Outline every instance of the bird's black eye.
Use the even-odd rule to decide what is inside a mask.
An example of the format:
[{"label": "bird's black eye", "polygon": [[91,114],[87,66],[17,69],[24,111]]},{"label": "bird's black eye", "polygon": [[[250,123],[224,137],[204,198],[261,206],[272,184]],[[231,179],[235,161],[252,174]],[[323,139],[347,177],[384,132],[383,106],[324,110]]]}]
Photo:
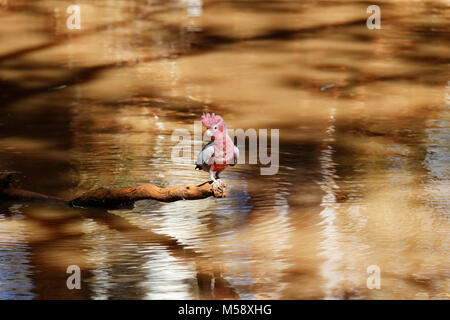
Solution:
[{"label": "bird's black eye", "polygon": [[217,126],[214,126],[213,129],[216,130],[217,130]]}]

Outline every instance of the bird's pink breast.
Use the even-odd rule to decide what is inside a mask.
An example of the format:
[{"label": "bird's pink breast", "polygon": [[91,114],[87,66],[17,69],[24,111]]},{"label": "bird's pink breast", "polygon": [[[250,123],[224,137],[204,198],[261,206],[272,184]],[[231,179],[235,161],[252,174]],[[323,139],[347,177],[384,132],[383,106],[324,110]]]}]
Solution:
[{"label": "bird's pink breast", "polygon": [[217,137],[214,141],[214,151],[213,162],[211,166],[212,170],[217,172],[223,171],[227,165],[233,162],[234,154],[234,144],[227,134],[223,140],[221,135],[218,140]]}]

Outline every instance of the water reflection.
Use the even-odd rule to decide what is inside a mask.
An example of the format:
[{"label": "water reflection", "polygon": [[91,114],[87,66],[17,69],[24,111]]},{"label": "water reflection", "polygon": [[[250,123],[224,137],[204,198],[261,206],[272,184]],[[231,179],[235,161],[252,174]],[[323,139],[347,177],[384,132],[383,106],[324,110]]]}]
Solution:
[{"label": "water reflection", "polygon": [[[0,209],[0,298],[133,299],[171,299],[236,298],[245,299],[446,298],[449,290],[448,247],[448,106],[442,104],[448,78],[444,10],[440,1],[384,3],[382,31],[369,31],[365,26],[365,4],[358,1],[329,2],[179,1],[100,1],[81,4],[82,30],[69,32],[65,26],[67,1],[1,3],[0,90],[3,111],[0,115],[0,172],[15,172],[17,186],[66,198],[98,186],[124,187],[148,182],[163,186],[202,183],[208,175],[194,171],[192,163],[171,162],[171,132],[176,128],[190,128],[204,110],[222,114],[230,128],[280,128],[280,170],[276,176],[261,176],[257,165],[240,165],[225,171],[223,178],[229,185],[229,198],[169,203],[141,201],[132,208],[117,210],[74,209],[3,202]],[[68,291],[65,285],[67,265],[78,264],[82,271],[82,291]],[[367,290],[367,266],[379,265],[382,273],[382,290]]]},{"label": "water reflection", "polygon": [[32,291],[34,286],[30,276],[32,272],[29,257],[29,249],[27,243],[27,230],[21,222],[24,218],[21,209],[22,205],[10,205],[9,210],[14,216],[10,219],[4,214],[0,213],[0,222],[2,226],[0,230],[0,241],[1,245],[0,252],[0,299],[31,299],[35,296]]},{"label": "water reflection", "polygon": [[333,289],[340,287],[339,283],[343,278],[338,269],[339,265],[342,260],[344,255],[339,248],[339,238],[338,229],[335,223],[338,205],[336,199],[335,190],[339,188],[335,181],[336,175],[335,163],[333,161],[333,154],[334,152],[332,144],[335,140],[334,136],[335,130],[335,119],[336,109],[331,107],[329,119],[329,126],[326,131],[327,137],[323,140],[324,144],[319,160],[321,164],[321,173],[323,176],[323,181],[320,182],[322,189],[325,193],[322,200],[321,206],[324,208],[319,215],[323,217],[323,231],[324,239],[321,244],[323,252],[321,254],[325,256],[326,261],[323,264],[321,269],[326,282],[325,287],[325,299],[340,298],[333,294]]},{"label": "water reflection", "polygon": [[425,132],[425,136],[426,156],[423,163],[428,172],[426,179],[427,180],[424,186],[426,190],[426,196],[423,198],[441,215],[446,216],[450,211],[449,200],[447,196],[449,192],[449,186],[448,179],[449,175],[448,162],[450,155],[448,142],[450,138],[448,130],[449,124],[449,109],[450,103],[441,107],[439,112],[436,118],[427,121]]}]

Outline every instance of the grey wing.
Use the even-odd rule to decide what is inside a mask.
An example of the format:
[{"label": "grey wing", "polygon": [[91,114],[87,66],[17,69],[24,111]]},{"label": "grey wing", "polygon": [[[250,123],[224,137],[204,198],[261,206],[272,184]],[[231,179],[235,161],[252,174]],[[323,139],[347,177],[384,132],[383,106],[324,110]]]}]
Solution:
[{"label": "grey wing", "polygon": [[234,146],[234,156],[233,163],[230,165],[232,166],[236,165],[239,157],[239,150],[237,146]]},{"label": "grey wing", "polygon": [[210,165],[211,164],[211,160],[214,153],[214,151],[213,140],[203,147],[203,148],[199,154],[196,163],[196,169],[201,169],[206,163],[206,165]]}]

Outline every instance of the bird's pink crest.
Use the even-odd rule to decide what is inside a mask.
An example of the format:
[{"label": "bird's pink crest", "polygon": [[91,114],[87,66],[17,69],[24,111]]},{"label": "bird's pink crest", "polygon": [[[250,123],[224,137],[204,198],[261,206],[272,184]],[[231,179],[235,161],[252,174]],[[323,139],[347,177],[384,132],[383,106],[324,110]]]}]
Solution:
[{"label": "bird's pink crest", "polygon": [[222,118],[223,117],[218,116],[213,113],[211,114],[207,113],[203,113],[202,117],[201,118],[202,123],[206,128],[210,128],[214,125],[218,124],[224,121]]}]

